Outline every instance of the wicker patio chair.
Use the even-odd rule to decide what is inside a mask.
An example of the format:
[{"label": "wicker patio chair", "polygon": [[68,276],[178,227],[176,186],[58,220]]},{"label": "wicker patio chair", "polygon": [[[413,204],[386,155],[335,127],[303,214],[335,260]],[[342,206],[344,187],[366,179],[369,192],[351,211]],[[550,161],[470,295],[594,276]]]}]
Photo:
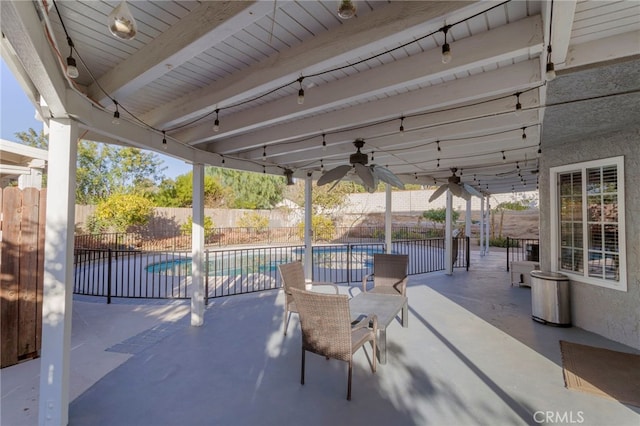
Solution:
[{"label": "wicker patio chair", "polygon": [[301,261],[297,261],[289,263],[277,265],[281,276],[285,295],[284,316],[284,334],[286,337],[290,315],[290,313],[298,313],[296,306],[289,290],[294,287],[305,291],[307,283],[312,288],[315,286],[327,286],[332,287],[335,294],[338,294],[338,289],[335,284],[326,282],[315,282],[305,283],[304,269]]},{"label": "wicker patio chair", "polygon": [[[364,292],[382,293],[385,294],[400,294],[406,297],[406,288],[408,279],[407,275],[408,263],[408,256],[399,254],[380,254],[374,254],[373,273],[363,277],[362,287]],[[370,278],[373,278],[373,287],[367,290],[367,283]]]},{"label": "wicker patio chair", "polygon": [[330,358],[348,362],[348,377],[347,400],[351,400],[352,364],[354,353],[367,342],[372,342],[372,372],[376,372],[377,317],[370,314],[352,326],[349,305],[348,296],[317,293],[293,288],[291,292],[298,308],[302,335],[301,384],[304,385],[305,373],[305,355],[306,351]]}]

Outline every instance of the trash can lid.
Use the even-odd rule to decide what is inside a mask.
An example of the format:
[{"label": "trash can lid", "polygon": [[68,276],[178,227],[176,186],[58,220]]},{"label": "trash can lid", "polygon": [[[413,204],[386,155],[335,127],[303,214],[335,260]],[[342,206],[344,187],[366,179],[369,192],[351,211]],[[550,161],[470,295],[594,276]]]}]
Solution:
[{"label": "trash can lid", "polygon": [[548,271],[534,270],[529,273],[533,277],[542,279],[558,281],[569,280],[569,278],[565,275],[560,273]]}]

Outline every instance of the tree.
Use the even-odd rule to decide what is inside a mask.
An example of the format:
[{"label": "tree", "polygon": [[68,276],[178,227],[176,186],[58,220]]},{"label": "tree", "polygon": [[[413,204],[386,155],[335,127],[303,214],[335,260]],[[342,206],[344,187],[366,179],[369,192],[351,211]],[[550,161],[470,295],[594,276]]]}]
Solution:
[{"label": "tree", "polygon": [[[446,208],[439,208],[437,209],[431,209],[424,212],[422,216],[426,219],[432,222],[437,223],[441,223],[444,225],[446,221]],[[452,213],[452,222],[456,222],[458,220],[460,213],[454,210]]]},{"label": "tree", "polygon": [[94,214],[89,217],[87,226],[92,233],[106,232],[109,231],[125,233],[130,226],[146,224],[149,220],[153,213],[151,201],[141,196],[133,194],[115,194],[98,203]]},{"label": "tree", "polygon": [[[185,174],[177,176],[175,180],[168,179],[162,182],[159,189],[153,196],[154,203],[158,206],[169,207],[191,207],[193,203],[193,171]],[[208,208],[215,208],[228,206],[233,197],[231,191],[223,187],[218,179],[212,176],[204,175],[204,206]]]},{"label": "tree", "polygon": [[[91,141],[81,140],[78,145],[76,198],[77,204],[94,204],[106,199],[111,195],[125,193],[147,194],[152,190],[153,182],[162,181],[163,175],[162,160],[154,153],[135,148],[110,145]],[[48,150],[48,138],[43,131],[39,134],[31,128],[27,131],[15,133],[17,138],[23,144]]]},{"label": "tree", "polygon": [[251,172],[246,172],[224,168],[212,167],[207,167],[204,174],[218,178],[223,187],[227,187],[231,188],[233,195],[233,199],[229,207],[243,209],[271,209],[283,199],[283,190],[286,186],[286,181],[283,177]]},{"label": "tree", "polygon": [[43,130],[38,134],[34,129],[30,128],[25,132],[19,132],[15,133],[16,138],[18,139],[20,143],[33,147],[48,150],[48,139]]},{"label": "tree", "polygon": [[519,201],[503,202],[497,205],[492,211],[494,214],[491,215],[491,234],[492,238],[496,238],[495,233],[495,218],[497,212],[499,216],[498,234],[497,238],[502,240],[503,225],[504,215],[505,211],[522,211],[528,209],[528,202],[524,200],[523,201]]}]

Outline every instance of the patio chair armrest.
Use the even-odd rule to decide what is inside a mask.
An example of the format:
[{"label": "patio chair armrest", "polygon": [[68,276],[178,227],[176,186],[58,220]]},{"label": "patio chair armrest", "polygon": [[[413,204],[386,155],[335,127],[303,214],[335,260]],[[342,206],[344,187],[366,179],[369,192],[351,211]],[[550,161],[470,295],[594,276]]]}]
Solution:
[{"label": "patio chair armrest", "polygon": [[408,281],[408,276],[406,276],[400,281],[399,285],[400,293],[404,296],[406,296],[406,289]]},{"label": "patio chair armrest", "polygon": [[337,285],[334,284],[329,282],[311,282],[310,284],[312,289],[315,287],[325,286],[329,286],[332,287],[335,293],[335,294],[339,294],[339,290],[337,286]]},{"label": "patio chair armrest", "polygon": [[367,292],[367,289],[366,284],[369,279],[375,276],[375,273],[371,273],[371,274],[366,275],[363,277],[362,284],[362,290],[363,292]]},{"label": "patio chair armrest", "polygon": [[374,332],[377,332],[378,325],[377,314],[369,314],[357,322],[352,323],[352,331],[362,328],[372,328]]}]

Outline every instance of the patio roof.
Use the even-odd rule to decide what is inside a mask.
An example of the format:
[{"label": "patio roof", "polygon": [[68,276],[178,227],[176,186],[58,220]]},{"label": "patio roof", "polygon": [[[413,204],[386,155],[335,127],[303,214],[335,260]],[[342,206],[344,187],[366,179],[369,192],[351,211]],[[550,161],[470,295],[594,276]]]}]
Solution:
[{"label": "patio roof", "polygon": [[[547,94],[546,62],[552,61],[559,76],[598,62],[636,55],[640,29],[640,4],[634,1],[606,2],[597,1],[417,2],[356,1],[357,17],[344,21],[336,15],[337,1],[262,1],[256,2],[128,1],[139,30],[134,39],[126,41],[110,35],[105,22],[117,1],[4,2],[2,54],[19,76],[42,117],[73,117],[79,121],[83,138],[151,149],[194,162],[281,175],[289,168],[296,177],[321,176],[322,172],[347,163],[355,139],[363,138],[370,162],[388,167],[406,182],[425,184],[445,183],[452,167],[463,171],[463,180],[488,193],[530,190],[535,184]],[[80,75],[76,80],[67,79],[62,71],[70,51],[65,30],[71,40]],[[440,61],[445,28],[453,59],[445,65]],[[111,124],[117,104],[121,125]],[[299,89],[304,89],[304,104],[296,102]],[[220,131],[212,129],[217,116]]]},{"label": "patio roof", "polygon": [[[103,300],[77,298],[74,304],[70,389],[71,397],[69,424],[114,425],[146,424],[153,425],[256,425],[320,425],[347,424],[388,425],[503,424],[570,423],[568,415],[577,423],[588,425],[637,425],[640,408],[564,388],[559,339],[636,354],[633,349],[581,329],[544,326],[531,320],[531,289],[510,285],[509,273],[504,271],[504,252],[493,251],[482,257],[474,250],[470,272],[459,271],[450,276],[440,273],[411,276],[409,282],[409,327],[404,329],[397,320],[388,328],[388,361],[372,375],[368,362],[371,350],[359,351],[355,358],[352,401],[346,401],[346,363],[308,354],[306,384],[300,386],[300,334],[297,316],[293,316],[287,337],[282,335],[283,292],[269,291],[212,300],[204,327],[189,327],[188,306],[185,302],[119,300],[108,306]],[[3,369],[3,424],[37,425],[37,388],[39,359]],[[360,291],[358,286],[340,286],[341,292],[355,295]],[[548,411],[555,421],[540,422]]]}]

